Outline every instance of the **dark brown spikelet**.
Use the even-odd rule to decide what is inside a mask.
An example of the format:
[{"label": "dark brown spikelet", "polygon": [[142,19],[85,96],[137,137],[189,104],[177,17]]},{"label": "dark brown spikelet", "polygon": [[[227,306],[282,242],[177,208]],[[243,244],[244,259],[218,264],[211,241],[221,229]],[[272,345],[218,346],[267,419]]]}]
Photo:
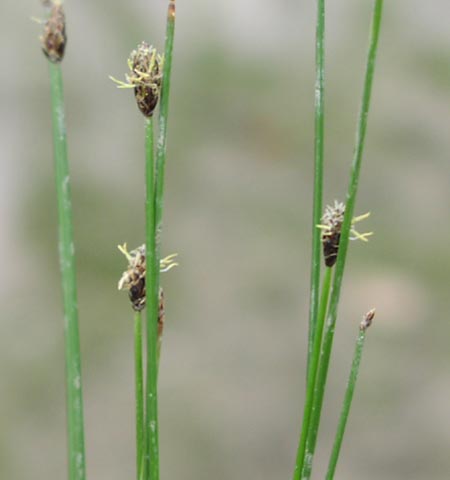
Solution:
[{"label": "dark brown spikelet", "polygon": [[129,262],[128,269],[123,273],[118,286],[119,290],[127,290],[132,307],[135,311],[139,311],[143,310],[146,304],[146,283],[145,285],[146,268],[145,245],[142,245],[129,253]]},{"label": "dark brown spikelet", "polygon": [[146,293],[145,280],[145,276],[144,276],[137,279],[135,284],[130,287],[129,294],[129,298],[132,304],[132,308],[136,311],[141,311],[145,307],[146,301]]},{"label": "dark brown spikelet", "polygon": [[150,87],[144,86],[137,86],[134,90],[136,101],[139,109],[143,115],[147,117],[151,117],[157,105],[159,97],[159,94],[155,94],[155,93]]},{"label": "dark brown spikelet", "polygon": [[322,237],[323,250],[325,265],[328,267],[333,267],[336,262],[338,253],[342,226],[345,210],[345,204],[335,201],[334,206],[328,206],[325,208],[325,212],[322,218],[322,223],[321,227],[323,232]]},{"label": "dark brown spikelet", "polygon": [[161,56],[157,54],[156,50],[146,42],[142,42],[137,49],[132,52],[130,56],[130,62],[131,72],[128,76],[129,83],[135,85],[134,91],[136,100],[138,107],[145,117],[151,117],[157,105],[159,98],[162,79],[162,61]]},{"label": "dark brown spikelet", "polygon": [[[128,291],[128,295],[131,303],[132,308],[136,311],[140,311],[144,309],[146,305],[146,249],[144,244],[129,252],[128,252],[126,243],[118,247],[121,252],[125,255],[128,261],[128,265],[121,277],[118,283],[118,289]],[[158,336],[162,337],[165,316],[164,303],[164,293],[160,286],[158,296]],[[177,254],[172,254],[160,260],[160,272],[166,272],[179,264],[174,261]]]},{"label": "dark brown spikelet", "polygon": [[53,3],[51,6],[50,15],[45,25],[43,35],[40,37],[43,51],[47,58],[53,63],[58,63],[63,60],[67,39],[65,24],[65,16],[62,5],[58,3]]},{"label": "dark brown spikelet", "polygon": [[325,265],[328,267],[332,267],[336,263],[339,246],[340,237],[340,233],[336,233],[332,235],[323,235],[322,237],[323,249]]}]

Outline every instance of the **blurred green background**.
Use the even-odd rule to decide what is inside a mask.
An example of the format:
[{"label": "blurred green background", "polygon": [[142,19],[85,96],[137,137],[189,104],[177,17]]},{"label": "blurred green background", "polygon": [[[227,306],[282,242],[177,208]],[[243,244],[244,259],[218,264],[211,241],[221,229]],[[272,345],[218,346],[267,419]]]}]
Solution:
[{"label": "blurred green background", "polygon": [[[167,305],[160,380],[160,427],[163,480],[177,478],[202,480],[289,479],[293,469],[303,401],[307,324],[312,184],[315,2],[260,0],[210,2],[190,0],[178,4],[170,117],[163,253],[179,252],[181,267],[163,276]],[[361,315],[374,306],[378,314],[369,333],[337,479],[448,479],[450,470],[450,348],[449,298],[450,242],[449,204],[450,4],[443,0],[428,1],[386,1],[357,213],[373,212],[361,229],[376,231],[369,244],[351,243],[314,476],[323,479]],[[130,92],[117,90],[107,76],[123,77],[129,52],[143,39],[163,48],[167,0],[135,1],[100,0],[92,2],[66,1],[68,48],[63,64],[75,224],[83,364],[88,478],[98,480],[129,479],[134,477],[133,317],[126,295],[115,287],[126,262],[115,247],[126,240],[131,248],[143,242],[143,181],[144,123]],[[1,141],[0,212],[1,218],[0,479],[66,479],[65,409],[62,311],[57,257],[56,218],[47,63],[39,47],[40,27],[29,18],[43,15],[38,1],[1,2]],[[345,198],[361,89],[372,1],[329,2],[326,39],[326,159],[325,202]]]}]

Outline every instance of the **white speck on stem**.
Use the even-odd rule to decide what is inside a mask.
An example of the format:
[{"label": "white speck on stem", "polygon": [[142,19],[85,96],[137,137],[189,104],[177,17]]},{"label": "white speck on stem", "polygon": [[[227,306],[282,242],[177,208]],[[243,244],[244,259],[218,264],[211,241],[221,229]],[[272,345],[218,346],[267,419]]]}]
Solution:
[{"label": "white speck on stem", "polygon": [[322,92],[319,84],[317,83],[316,82],[315,89],[315,103],[316,105],[320,103]]},{"label": "white speck on stem", "polygon": [[76,468],[78,472],[78,478],[83,478],[84,476],[83,457],[83,453],[80,452],[76,454],[75,458],[75,462]]},{"label": "white speck on stem", "polygon": [[71,209],[70,190],[70,178],[68,174],[67,174],[63,180],[62,184],[63,196],[64,207],[67,211]]},{"label": "white speck on stem", "polygon": [[62,142],[63,141],[66,135],[65,126],[65,117],[63,108],[62,107],[58,108],[57,115],[58,126],[59,132],[59,138]]},{"label": "white speck on stem", "polygon": [[333,320],[331,316],[328,316],[326,320],[326,328],[329,329],[333,324]]},{"label": "white speck on stem", "polygon": [[320,89],[316,87],[315,90],[315,100],[316,104],[318,104],[320,99]]},{"label": "white speck on stem", "polygon": [[151,421],[149,425],[151,431],[154,433],[156,429],[156,426],[155,421]]},{"label": "white speck on stem", "polygon": [[[305,455],[305,459],[304,470],[306,466],[307,467],[310,468],[312,462],[313,456],[311,452],[309,451],[307,451]],[[309,478],[307,474],[306,476],[302,476],[302,480],[306,480]]]},{"label": "white speck on stem", "polygon": [[74,384],[75,389],[79,390],[81,386],[81,380],[79,375],[75,377],[73,381],[73,386]]},{"label": "white speck on stem", "polygon": [[166,124],[166,119],[163,115],[160,118],[160,133],[158,137],[157,146],[158,150],[162,150],[164,146],[165,140],[166,134],[165,136]]}]

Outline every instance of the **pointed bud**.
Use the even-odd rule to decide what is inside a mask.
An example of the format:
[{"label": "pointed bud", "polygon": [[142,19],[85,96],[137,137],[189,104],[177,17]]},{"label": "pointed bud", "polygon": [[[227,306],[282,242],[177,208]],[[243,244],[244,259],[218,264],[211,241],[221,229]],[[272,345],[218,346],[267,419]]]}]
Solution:
[{"label": "pointed bud", "polygon": [[371,326],[376,310],[377,309],[373,308],[364,315],[363,319],[360,324],[360,329],[361,331],[365,331]]}]

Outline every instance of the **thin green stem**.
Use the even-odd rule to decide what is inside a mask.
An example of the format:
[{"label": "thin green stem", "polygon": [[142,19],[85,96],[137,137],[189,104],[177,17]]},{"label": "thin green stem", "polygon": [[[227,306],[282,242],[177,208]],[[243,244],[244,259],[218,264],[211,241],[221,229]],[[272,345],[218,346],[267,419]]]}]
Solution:
[{"label": "thin green stem", "polygon": [[155,207],[155,220],[157,235],[157,247],[159,252],[163,210],[164,182],[167,147],[167,127],[170,89],[172,62],[172,56],[174,39],[175,23],[175,1],[171,0],[169,3],[167,19],[165,47],[162,85],[159,112],[159,133],[156,152],[156,184]]},{"label": "thin green stem", "polygon": [[65,350],[66,364],[67,402],[68,430],[69,476],[70,480],[85,480],[85,458],[82,390],[81,375],[81,362],[79,334],[75,262],[71,200],[64,107],[62,74],[60,65],[49,62],[51,90],[52,116],[58,214],[59,246],[59,255],[62,283],[64,310]]},{"label": "thin green stem", "polygon": [[341,413],[333,447],[329,462],[328,470],[326,476],[326,480],[331,480],[333,479],[340,451],[349,413],[351,406],[354,391],[359,369],[366,333],[366,329],[360,328],[358,337],[356,342],[352,365],[344,399]]},{"label": "thin green stem", "polygon": [[159,261],[155,246],[155,205],[154,196],[155,192],[154,177],[154,158],[153,119],[149,117],[146,124],[146,243],[146,282],[147,304],[146,313],[147,325],[147,362],[146,403],[145,438],[147,460],[146,464],[146,480],[159,480],[159,455],[158,422],[157,387],[157,340],[158,304],[158,287]]},{"label": "thin green stem", "polygon": [[297,454],[296,464],[293,477],[294,480],[298,480],[304,464],[304,455],[306,447],[306,443],[312,410],[315,380],[316,379],[319,360],[322,337],[328,302],[332,275],[332,268],[326,267],[323,282],[317,320],[316,331],[314,338],[313,351],[309,365],[309,369],[303,417],[302,427]]},{"label": "thin green stem", "polygon": [[325,329],[321,356],[317,381],[313,412],[305,457],[304,473],[301,478],[310,479],[312,464],[316,443],[329,364],[333,341],[343,275],[349,240],[351,225],[358,186],[362,159],[373,80],[376,55],[382,14],[383,0],[375,0],[373,11],[368,54],[362,98],[358,122],[353,162],[350,176],[345,213],[342,227],[337,260],[330,301],[330,305]]},{"label": "thin green stem", "polygon": [[[156,151],[155,193],[155,203],[154,207],[155,213],[156,239],[156,254],[158,265],[161,258],[161,247],[162,223],[164,200],[164,183],[167,148],[167,128],[169,101],[172,59],[175,25],[175,0],[170,0],[168,8],[164,60],[162,85],[159,112],[159,133]],[[158,369],[161,352],[162,339],[158,339],[158,346],[157,355]],[[159,296],[160,272],[158,267],[157,278],[158,294]]]},{"label": "thin green stem", "polygon": [[170,0],[168,11],[162,86],[159,111],[159,134],[156,151],[156,165],[154,169],[153,158],[153,122],[150,118],[147,123],[146,146],[146,178],[147,186],[146,209],[146,250],[151,268],[147,268],[146,282],[148,299],[147,304],[147,412],[146,421],[147,439],[146,443],[147,455],[149,460],[145,478],[149,480],[159,480],[159,453],[157,403],[157,384],[160,349],[157,336],[158,320],[158,298],[160,278],[159,264],[161,256],[160,249],[162,222],[165,166],[167,143],[167,125],[174,31],[175,13],[175,0]]},{"label": "thin green stem", "polygon": [[315,146],[314,181],[313,216],[312,229],[312,244],[310,292],[309,329],[308,344],[307,371],[309,371],[309,366],[313,350],[314,335],[316,326],[319,296],[321,261],[321,233],[317,226],[320,222],[322,213],[323,193],[323,168],[324,146],[324,60],[325,56],[324,45],[325,9],[325,0],[317,0],[316,48],[316,72],[315,95]]},{"label": "thin green stem", "polygon": [[134,329],[134,342],[135,364],[135,386],[136,408],[136,466],[137,480],[142,479],[142,472],[144,453],[144,397],[143,376],[142,323],[141,312],[135,312]]}]

